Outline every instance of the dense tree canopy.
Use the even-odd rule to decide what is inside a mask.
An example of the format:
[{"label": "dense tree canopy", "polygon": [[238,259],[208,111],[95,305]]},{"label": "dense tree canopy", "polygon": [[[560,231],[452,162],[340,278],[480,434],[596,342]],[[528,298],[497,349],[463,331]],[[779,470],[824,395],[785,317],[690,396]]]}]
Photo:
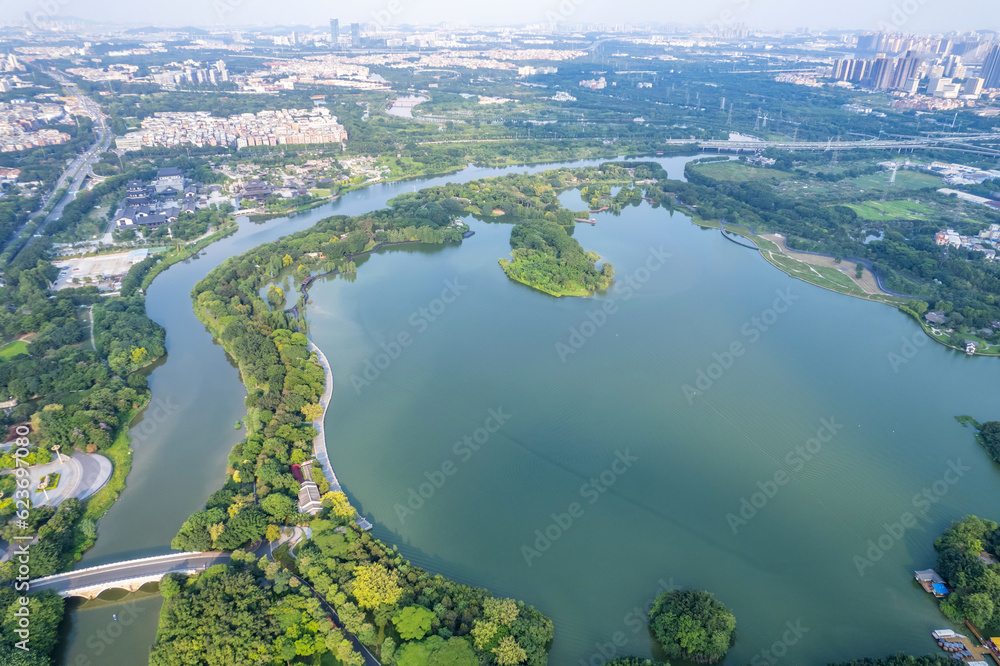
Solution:
[{"label": "dense tree canopy", "polygon": [[233,567],[218,565],[181,583],[177,589],[168,584],[172,593],[164,602],[156,642],[151,651],[149,663],[154,666],[208,665],[213,666],[255,666],[269,664],[283,664],[298,657],[328,652],[330,644],[339,644],[344,638],[323,611],[320,603],[307,588],[291,583],[293,579],[276,564],[256,561],[253,556],[235,553]]},{"label": "dense tree canopy", "polygon": [[991,456],[995,461],[1000,462],[1000,421],[991,421],[982,424],[979,431],[980,440]]},{"label": "dense tree canopy", "polygon": [[948,582],[951,593],[941,603],[941,610],[952,620],[959,623],[964,619],[968,619],[978,626],[984,634],[993,635],[1000,633],[1000,613],[996,612],[1000,605],[1000,565],[993,563],[1000,554],[1000,528],[997,523],[974,516],[967,516],[961,520],[954,522],[949,528],[934,544],[938,554],[937,572]]},{"label": "dense tree canopy", "polygon": [[736,620],[732,613],[708,592],[691,590],[674,590],[660,594],[650,611],[651,628],[666,656],[702,663],[713,663],[722,659],[735,641]]},{"label": "dense tree canopy", "polygon": [[17,642],[25,639],[14,631],[20,627],[17,613],[22,607],[19,601],[23,594],[8,586],[2,586],[0,590],[0,622],[2,626],[0,633],[0,664],[7,666],[50,666],[53,662],[49,659],[59,640],[59,628],[64,612],[64,600],[55,593],[50,591],[30,595],[28,603],[28,616],[30,620],[30,631],[27,643],[28,651],[14,647]]}]

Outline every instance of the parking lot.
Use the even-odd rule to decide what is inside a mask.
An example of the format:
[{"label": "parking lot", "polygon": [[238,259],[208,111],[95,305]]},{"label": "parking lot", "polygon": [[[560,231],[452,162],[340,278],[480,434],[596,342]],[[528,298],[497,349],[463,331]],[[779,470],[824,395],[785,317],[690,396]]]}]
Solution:
[{"label": "parking lot", "polygon": [[89,284],[95,284],[104,289],[110,289],[117,280],[125,275],[133,264],[145,258],[145,253],[139,251],[53,261],[53,265],[60,269],[60,274],[55,283],[54,289],[59,290],[69,287],[82,286]]}]

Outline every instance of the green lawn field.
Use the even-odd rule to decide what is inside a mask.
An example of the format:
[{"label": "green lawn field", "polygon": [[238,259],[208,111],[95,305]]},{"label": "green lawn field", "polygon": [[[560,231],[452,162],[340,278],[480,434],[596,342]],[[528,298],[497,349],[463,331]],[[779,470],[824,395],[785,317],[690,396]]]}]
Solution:
[{"label": "green lawn field", "polygon": [[28,346],[26,342],[22,340],[18,340],[9,343],[0,348],[0,359],[4,360],[8,360],[20,354],[28,354]]},{"label": "green lawn field", "polygon": [[773,169],[761,168],[746,165],[738,161],[728,161],[700,164],[693,167],[700,173],[715,180],[721,180],[735,182],[746,182],[755,180],[770,179],[779,180],[791,177],[787,173]]},{"label": "green lawn field", "polygon": [[861,219],[870,220],[896,219],[907,220],[926,220],[933,212],[928,206],[915,202],[903,200],[883,202],[870,201],[859,204],[844,204],[856,212]]}]

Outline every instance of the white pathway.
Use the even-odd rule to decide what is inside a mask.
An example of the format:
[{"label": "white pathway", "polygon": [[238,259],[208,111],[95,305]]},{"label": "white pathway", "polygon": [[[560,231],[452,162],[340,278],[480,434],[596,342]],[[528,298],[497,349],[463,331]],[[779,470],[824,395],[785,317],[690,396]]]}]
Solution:
[{"label": "white pathway", "polygon": [[[325,416],[333,393],[334,377],[328,361],[321,349],[316,346],[313,342],[309,340],[308,349],[316,353],[320,364],[323,368],[325,373],[324,392],[320,398],[320,403],[323,408],[323,413],[313,422],[313,426],[317,431],[317,436],[313,439],[314,458],[319,462],[325,476],[330,483],[330,489],[334,492],[343,492],[341,486],[330,461],[328,453],[324,426]],[[359,516],[356,520],[357,524],[364,530],[372,529],[372,524],[363,517]]]}]

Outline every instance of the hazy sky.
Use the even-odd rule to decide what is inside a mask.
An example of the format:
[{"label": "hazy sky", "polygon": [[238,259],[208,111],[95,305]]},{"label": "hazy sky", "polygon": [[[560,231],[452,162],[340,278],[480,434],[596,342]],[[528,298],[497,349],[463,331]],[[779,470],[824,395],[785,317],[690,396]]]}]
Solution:
[{"label": "hazy sky", "polygon": [[310,0],[175,0],[160,2],[147,0],[1,0],[0,19],[20,22],[26,11],[34,15],[60,15],[128,23],[175,25],[281,25],[325,23],[330,17],[340,18],[342,24],[354,21],[389,24],[449,21],[476,23],[524,24],[550,20],[641,24],[647,22],[697,24],[742,22],[756,28],[844,28],[866,30],[893,27],[909,32],[927,32],[982,29],[1000,30],[1000,0],[603,0],[365,0],[325,2]]}]

